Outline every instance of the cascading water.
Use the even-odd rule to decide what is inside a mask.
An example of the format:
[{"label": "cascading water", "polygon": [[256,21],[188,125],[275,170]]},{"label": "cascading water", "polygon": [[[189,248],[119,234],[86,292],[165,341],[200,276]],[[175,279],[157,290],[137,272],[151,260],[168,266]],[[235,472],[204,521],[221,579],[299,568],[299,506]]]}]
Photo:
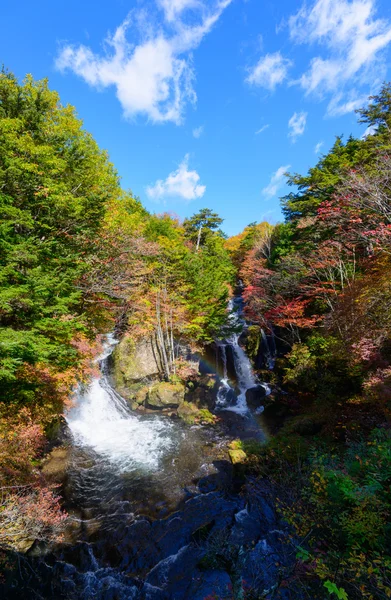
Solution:
[{"label": "cascading water", "polygon": [[[229,410],[245,416],[248,412],[248,408],[246,398],[246,392],[250,389],[260,385],[264,387],[266,396],[272,392],[266,383],[258,383],[255,378],[250,360],[245,352],[239,343],[240,334],[235,333],[219,344],[223,363],[224,372],[217,395],[216,406],[221,409]],[[241,297],[234,300],[230,300],[228,307],[229,311],[228,323],[231,328],[243,330],[246,326],[245,322],[241,316]],[[231,402],[234,395],[234,389],[229,385],[227,370],[227,357],[226,350],[228,346],[231,348],[239,393],[233,403]]]},{"label": "cascading water", "polygon": [[276,355],[277,353],[275,339],[273,329],[271,329],[271,333],[268,337],[263,329],[261,329],[262,349],[264,354],[266,367],[271,370],[273,370],[275,365]]},{"label": "cascading water", "polygon": [[104,352],[98,359],[101,369],[100,376],[93,379],[87,389],[79,389],[76,394],[75,403],[65,416],[73,438],[75,445],[92,449],[99,455],[110,462],[120,471],[128,471],[142,467],[149,470],[158,468],[161,459],[164,454],[173,449],[175,442],[173,431],[173,425],[169,420],[156,417],[143,421],[140,417],[132,415],[124,399],[111,387],[107,377],[107,360],[113,350],[116,342],[110,334],[105,344]]}]

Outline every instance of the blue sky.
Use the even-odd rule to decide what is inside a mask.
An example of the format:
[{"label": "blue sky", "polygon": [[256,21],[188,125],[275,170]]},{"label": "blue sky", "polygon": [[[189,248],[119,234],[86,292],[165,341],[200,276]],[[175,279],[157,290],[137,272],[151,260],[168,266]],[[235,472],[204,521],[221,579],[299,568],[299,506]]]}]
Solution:
[{"label": "blue sky", "polygon": [[63,102],[72,104],[101,147],[106,148],[122,179],[123,188],[131,188],[151,212],[171,211],[183,218],[206,206],[214,209],[225,219],[224,228],[229,235],[237,233],[248,223],[266,219],[273,223],[282,220],[278,198],[287,192],[283,172],[305,172],[317,161],[317,152],[327,151],[337,134],[364,134],[353,111],[387,79],[391,53],[391,3],[387,0],[266,0],[94,0],[69,0],[65,3],[16,1],[2,3],[2,34],[0,40],[0,60],[21,79],[28,72],[36,78],[49,77],[51,87],[58,91]]}]

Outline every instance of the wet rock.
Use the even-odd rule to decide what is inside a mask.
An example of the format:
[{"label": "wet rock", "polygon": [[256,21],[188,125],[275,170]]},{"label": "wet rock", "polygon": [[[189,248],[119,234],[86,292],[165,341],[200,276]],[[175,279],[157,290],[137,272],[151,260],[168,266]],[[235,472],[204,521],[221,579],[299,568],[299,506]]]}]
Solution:
[{"label": "wet rock", "polygon": [[140,596],[140,600],[170,600],[168,593],[160,588],[151,585],[147,583],[145,583]]},{"label": "wet rock", "polygon": [[191,544],[181,548],[175,555],[172,555],[163,560],[151,570],[146,579],[146,583],[160,589],[165,591],[172,600],[179,600],[189,598],[187,591],[192,580],[192,575],[200,558],[202,553],[200,549]]},{"label": "wet rock", "polygon": [[172,514],[169,518],[155,521],[151,523],[144,520],[135,523],[128,527],[123,539],[116,542],[118,550],[123,558],[120,566],[121,570],[125,570],[130,574],[141,576],[151,570],[160,562],[170,556],[176,555],[180,549],[190,544],[196,532],[205,527],[213,531],[220,530],[231,524],[235,513],[242,508],[242,499],[228,500],[219,492],[212,492],[194,497],[185,502],[183,510]]},{"label": "wet rock", "polygon": [[234,377],[235,378],[236,377],[236,373],[235,358],[234,351],[232,345],[228,344],[225,347],[226,361],[227,371],[230,378]]},{"label": "wet rock", "polygon": [[262,533],[264,536],[268,532],[276,528],[277,524],[277,516],[275,508],[275,498],[271,484],[265,479],[254,481],[249,482],[247,489],[247,496],[249,499],[249,511],[251,515],[258,519],[262,527]]},{"label": "wet rock", "polygon": [[215,491],[222,488],[222,482],[220,474],[214,474],[201,478],[198,482],[198,488],[201,493],[208,493],[212,491]]},{"label": "wet rock", "polygon": [[184,401],[185,388],[181,383],[174,384],[166,382],[159,382],[151,387],[148,392],[147,400],[146,401],[149,408],[155,409],[174,408],[178,408]]},{"label": "wet rock", "polygon": [[236,404],[237,397],[234,390],[231,387],[222,385],[221,383],[221,388],[219,393],[220,401],[224,403],[222,404],[225,406],[232,406]]},{"label": "wet rock", "polygon": [[239,512],[235,515],[235,524],[231,530],[230,537],[230,543],[240,546],[248,545],[258,540],[262,531],[262,524],[259,515],[251,514],[247,507]]},{"label": "wet rock", "polygon": [[219,600],[230,600],[233,598],[232,591],[232,582],[227,572],[214,570],[212,571],[198,571],[193,578],[192,584],[189,590],[189,597],[193,600],[205,600],[205,598],[219,598]]},{"label": "wet rock", "polygon": [[246,401],[249,407],[258,407],[263,401],[266,395],[266,390],[264,386],[259,384],[251,388],[246,391]]}]

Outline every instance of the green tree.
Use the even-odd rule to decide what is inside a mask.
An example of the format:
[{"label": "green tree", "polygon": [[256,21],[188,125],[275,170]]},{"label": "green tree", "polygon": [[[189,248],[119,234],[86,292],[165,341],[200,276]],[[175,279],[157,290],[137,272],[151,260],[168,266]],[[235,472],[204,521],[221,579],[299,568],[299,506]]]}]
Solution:
[{"label": "green tree", "polygon": [[93,334],[85,308],[83,293],[77,284],[88,266],[88,258],[95,249],[95,243],[109,202],[121,195],[118,177],[107,156],[83,128],[72,107],[61,105],[58,95],[49,89],[47,81],[35,81],[29,75],[21,85],[12,74],[4,71],[0,74],[0,260],[0,385],[4,399],[38,399],[48,387],[48,377],[38,376],[38,372],[65,372],[77,364],[79,356],[74,344],[76,336]]},{"label": "green tree", "polygon": [[219,228],[223,221],[217,214],[209,209],[205,208],[184,221],[184,226],[187,237],[196,243],[196,251],[198,252],[200,245],[203,245],[208,237]]}]

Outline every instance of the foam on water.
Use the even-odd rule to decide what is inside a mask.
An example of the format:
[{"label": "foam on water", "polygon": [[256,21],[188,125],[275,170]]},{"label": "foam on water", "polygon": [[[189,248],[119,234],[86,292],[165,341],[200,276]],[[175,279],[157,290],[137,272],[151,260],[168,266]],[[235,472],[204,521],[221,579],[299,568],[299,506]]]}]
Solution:
[{"label": "foam on water", "polygon": [[[116,465],[122,471],[127,471],[142,468],[150,470],[157,470],[162,457],[175,446],[172,423],[155,416],[145,419],[132,414],[123,398],[116,393],[111,387],[106,376],[102,373],[100,377],[95,378],[86,389],[79,389],[76,394],[75,403],[66,415],[66,419],[76,445],[92,448],[95,452]],[[99,358],[104,372],[105,362],[112,351],[115,341],[109,338],[103,353]]]}]

